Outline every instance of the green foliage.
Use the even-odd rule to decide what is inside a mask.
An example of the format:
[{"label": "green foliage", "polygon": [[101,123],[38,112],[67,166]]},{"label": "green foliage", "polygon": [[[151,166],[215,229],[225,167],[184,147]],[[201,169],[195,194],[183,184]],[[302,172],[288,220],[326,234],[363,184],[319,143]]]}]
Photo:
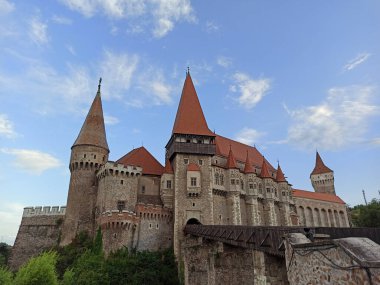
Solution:
[{"label": "green foliage", "polygon": [[10,271],[3,267],[0,267],[0,284],[3,285],[12,285],[13,275]]},{"label": "green foliage", "polygon": [[97,253],[101,253],[102,251],[103,245],[102,241],[102,237],[101,228],[99,227],[97,231],[96,237],[95,237],[93,245],[93,252]]},{"label": "green foliage", "polygon": [[74,273],[74,278],[77,284],[89,285],[94,284],[100,285],[105,284],[109,284],[108,274],[105,267],[105,260],[103,254],[95,252],[93,250],[89,250],[79,257],[79,258],[74,265],[73,269]]},{"label": "green foliage", "polygon": [[9,257],[11,252],[11,249],[12,247],[5,243],[1,242],[0,245],[0,267],[2,266],[6,266],[8,262]]},{"label": "green foliage", "polygon": [[352,221],[354,225],[354,226],[361,227],[380,227],[380,200],[374,199],[367,205],[358,205],[354,207],[351,211]]},{"label": "green foliage", "polygon": [[70,269],[66,270],[63,276],[63,278],[60,284],[63,285],[75,285],[74,278],[74,273],[73,269]]},{"label": "green foliage", "polygon": [[21,267],[17,273],[13,284],[18,285],[58,285],[58,281],[56,272],[55,268],[57,261],[57,254],[54,252],[45,252],[39,256],[30,259],[28,263]]}]

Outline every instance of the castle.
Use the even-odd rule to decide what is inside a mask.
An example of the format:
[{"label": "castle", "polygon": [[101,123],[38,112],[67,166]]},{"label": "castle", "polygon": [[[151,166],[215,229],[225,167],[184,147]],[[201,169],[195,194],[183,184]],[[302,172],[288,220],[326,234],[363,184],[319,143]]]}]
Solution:
[{"label": "castle", "polygon": [[25,207],[10,263],[12,268],[17,268],[30,257],[54,245],[68,245],[80,231],[87,231],[92,237],[99,226],[102,230],[104,251],[108,253],[124,246],[141,250],[156,250],[173,246],[176,256],[181,256],[181,245],[184,238],[183,228],[186,224],[227,225],[298,226],[349,227],[345,204],[335,193],[333,171],[326,166],[317,151],[315,167],[310,176],[311,182],[315,192],[294,189],[285,176],[280,166],[274,168],[256,148],[216,134],[208,128],[190,73],[187,72],[171,136],[166,146],[165,165],[161,165],[144,147],[134,149],[116,161],[109,161],[109,152],[103,116],[100,81],[97,93],[77,138],[72,147],[69,167],[71,174],[66,207]]}]

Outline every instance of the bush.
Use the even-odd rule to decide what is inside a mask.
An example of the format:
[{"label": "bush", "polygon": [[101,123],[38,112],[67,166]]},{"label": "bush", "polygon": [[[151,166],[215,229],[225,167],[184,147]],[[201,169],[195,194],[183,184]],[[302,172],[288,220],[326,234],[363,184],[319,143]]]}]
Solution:
[{"label": "bush", "polygon": [[11,272],[5,268],[4,267],[0,267],[0,284],[3,285],[12,285],[13,276]]}]

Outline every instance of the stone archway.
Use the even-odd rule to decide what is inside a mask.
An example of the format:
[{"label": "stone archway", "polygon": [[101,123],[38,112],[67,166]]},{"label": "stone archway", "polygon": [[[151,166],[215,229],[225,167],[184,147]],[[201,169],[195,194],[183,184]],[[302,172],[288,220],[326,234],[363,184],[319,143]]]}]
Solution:
[{"label": "stone archway", "polygon": [[201,223],[198,219],[194,218],[191,218],[187,221],[186,225],[201,225]]}]

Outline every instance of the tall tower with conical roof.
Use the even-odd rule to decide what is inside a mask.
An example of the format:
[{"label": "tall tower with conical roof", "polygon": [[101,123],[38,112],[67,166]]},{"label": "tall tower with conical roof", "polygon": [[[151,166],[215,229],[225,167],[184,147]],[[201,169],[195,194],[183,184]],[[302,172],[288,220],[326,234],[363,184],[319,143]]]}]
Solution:
[{"label": "tall tower with conical roof", "polygon": [[97,93],[77,138],[71,148],[71,155],[69,168],[71,173],[66,213],[62,232],[61,245],[69,244],[75,236],[77,234],[83,231],[88,232],[91,237],[94,233],[95,223],[95,211],[97,191],[96,172],[108,159],[109,150],[106,137],[100,89],[101,85],[101,80],[100,78]]},{"label": "tall tower with conical roof", "polygon": [[325,165],[317,150],[316,155],[316,161],[315,166],[313,170],[310,175],[311,182],[315,192],[324,193],[334,194],[335,196],[334,177],[334,172],[329,168]]},{"label": "tall tower with conical roof", "polygon": [[189,71],[187,71],[182,93],[173,128],[171,137],[166,146],[166,156],[173,168],[174,176],[174,194],[174,201],[173,205],[174,215],[174,250],[176,255],[180,256],[180,244],[184,237],[183,232],[184,226],[188,223],[192,223],[213,224],[213,201],[211,185],[211,159],[215,152],[215,134],[209,130],[194,86]]}]

